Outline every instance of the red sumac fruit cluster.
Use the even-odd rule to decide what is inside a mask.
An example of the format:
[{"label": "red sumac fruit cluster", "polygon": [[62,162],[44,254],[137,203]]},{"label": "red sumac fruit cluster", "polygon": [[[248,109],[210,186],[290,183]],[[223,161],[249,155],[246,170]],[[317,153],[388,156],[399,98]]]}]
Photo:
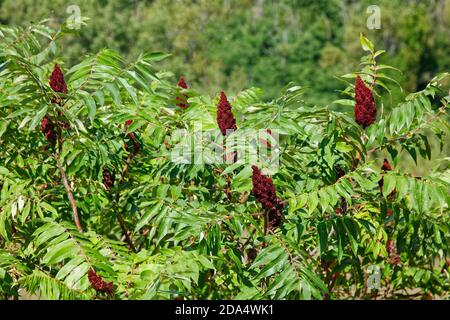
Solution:
[{"label": "red sumac fruit cluster", "polygon": [[91,284],[92,288],[93,288],[98,292],[106,293],[106,294],[110,295],[114,292],[114,287],[112,282],[106,282],[100,277],[102,276],[97,275],[95,271],[91,268],[88,272],[88,277],[89,281]]},{"label": "red sumac fruit cluster", "polygon": [[268,226],[270,230],[272,230],[281,224],[282,214],[282,210],[284,206],[282,202],[277,196],[275,187],[271,178],[265,176],[257,166],[252,166],[253,173],[252,178],[253,188],[252,190],[253,194],[257,200],[261,204],[265,211],[268,215]]},{"label": "red sumac fruit cluster", "polygon": [[236,121],[231,110],[231,106],[223,90],[220,94],[220,99],[218,104],[217,113],[217,122],[220,130],[223,136],[227,135],[227,131],[232,130],[237,130]]},{"label": "red sumac fruit cluster", "polygon": [[[179,97],[176,97],[176,100],[180,102],[176,104],[177,106],[183,109],[187,109],[189,106],[187,101],[187,97],[188,98],[186,94],[182,94],[183,98]],[[181,88],[186,89],[188,89],[188,86],[183,77],[181,77],[178,82],[178,86]]]},{"label": "red sumac fruit cluster", "polygon": [[367,87],[362,79],[358,75],[355,82],[355,101],[356,101],[354,110],[356,122],[364,128],[364,129],[372,124],[376,121],[376,114],[377,112],[373,95],[371,89]]}]

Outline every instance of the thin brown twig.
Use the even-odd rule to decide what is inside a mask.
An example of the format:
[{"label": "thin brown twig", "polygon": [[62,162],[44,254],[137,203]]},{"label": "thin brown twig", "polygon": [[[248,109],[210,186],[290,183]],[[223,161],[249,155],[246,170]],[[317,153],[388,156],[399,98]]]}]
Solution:
[{"label": "thin brown twig", "polygon": [[83,231],[79,218],[76,203],[73,194],[72,189],[68,181],[67,176],[61,163],[59,159],[59,156],[57,152],[55,152],[54,157],[58,168],[60,172],[63,183],[66,190],[69,201],[71,205],[74,222],[77,228],[80,232],[84,232]]}]

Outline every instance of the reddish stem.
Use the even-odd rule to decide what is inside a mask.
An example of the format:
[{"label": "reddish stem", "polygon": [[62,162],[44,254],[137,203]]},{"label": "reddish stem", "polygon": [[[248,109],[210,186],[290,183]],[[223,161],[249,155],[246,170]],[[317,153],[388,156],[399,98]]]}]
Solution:
[{"label": "reddish stem", "polygon": [[60,172],[63,182],[64,186],[66,190],[69,201],[71,205],[74,222],[77,228],[80,232],[84,232],[83,231],[79,218],[76,203],[73,194],[72,190],[68,181],[67,176],[62,165],[59,160],[58,155],[56,152],[54,156],[57,166]]}]

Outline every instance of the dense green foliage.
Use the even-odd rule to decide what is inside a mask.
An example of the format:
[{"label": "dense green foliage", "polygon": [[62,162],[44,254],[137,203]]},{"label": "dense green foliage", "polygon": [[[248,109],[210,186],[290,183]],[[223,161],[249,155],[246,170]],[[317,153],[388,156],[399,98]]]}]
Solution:
[{"label": "dense green foliage", "polygon": [[[129,63],[114,50],[103,49],[73,65],[61,64],[68,86],[67,94],[53,92],[49,85],[49,77],[64,48],[64,39],[69,29],[54,30],[42,23],[28,28],[1,28],[0,35],[0,292],[5,299],[33,293],[48,299],[87,299],[94,298],[137,299],[200,298],[282,299],[398,297],[416,294],[444,298],[449,291],[449,190],[450,178],[449,159],[436,159],[432,156],[428,137],[444,142],[448,134],[449,74],[436,75],[422,90],[409,94],[399,105],[381,93],[398,86],[390,77],[398,71],[377,61],[385,53],[376,50],[368,39],[361,36],[362,69],[341,78],[349,81],[341,97],[333,105],[354,106],[353,81],[357,74],[374,87],[378,114],[377,122],[364,131],[357,125],[351,112],[340,112],[328,107],[312,107],[304,101],[304,87],[288,85],[280,97],[266,102],[260,89],[246,89],[230,99],[237,121],[237,131],[227,138],[243,137],[252,130],[269,129],[279,132],[280,168],[273,178],[278,195],[285,203],[283,224],[272,232],[267,232],[261,208],[252,195],[251,164],[242,161],[232,164],[183,164],[172,161],[169,152],[178,145],[191,145],[191,134],[177,135],[175,130],[184,129],[193,134],[199,124],[205,129],[218,131],[215,115],[218,97],[178,88],[170,73],[158,71],[167,54],[146,52]],[[402,154],[431,163],[434,169],[426,176],[418,177],[395,168]],[[90,268],[115,287],[112,296],[95,292],[88,278]],[[40,131],[43,117],[50,118],[59,130],[57,143],[53,148]],[[371,270],[380,270],[378,291],[368,287]],[[181,94],[189,95],[189,109],[178,108],[175,98]],[[387,172],[379,170],[387,153],[394,169]],[[115,184],[106,187],[103,173],[106,168],[115,178]],[[129,136],[132,131],[141,148],[133,151]],[[209,146],[214,138],[208,137],[202,143]],[[77,226],[73,218],[78,215],[81,224]],[[123,124],[128,120],[134,121],[127,127]]]}]

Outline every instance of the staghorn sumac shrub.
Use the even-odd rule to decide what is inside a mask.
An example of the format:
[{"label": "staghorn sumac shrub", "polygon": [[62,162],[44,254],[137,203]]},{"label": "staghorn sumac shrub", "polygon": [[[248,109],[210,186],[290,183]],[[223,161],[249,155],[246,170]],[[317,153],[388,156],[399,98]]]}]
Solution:
[{"label": "staghorn sumac shrub", "polygon": [[[26,29],[0,28],[0,297],[19,298],[24,293],[47,299],[338,299],[395,298],[412,288],[424,296],[449,297],[449,160],[445,155],[440,159],[438,149],[448,133],[449,74],[438,74],[423,90],[406,95],[403,102],[394,105],[385,91],[395,86],[395,69],[377,62],[383,51],[377,51],[367,38],[360,36],[363,51],[362,70],[342,76],[347,85],[342,91],[345,97],[326,106],[311,106],[305,100],[303,87],[291,83],[274,101],[263,101],[261,90],[254,88],[240,92],[229,100],[223,93],[216,99],[189,88],[189,108],[180,108],[173,94],[181,90],[169,72],[158,72],[158,62],[169,55],[157,52],[144,53],[130,63],[114,51],[105,49],[83,58],[78,64],[68,65],[58,57],[57,44],[67,31],[39,24]],[[190,161],[189,154],[199,155],[203,146],[221,147],[224,141],[248,139],[248,148],[253,153],[262,147],[270,149],[265,158],[278,159],[275,166],[264,158],[253,159],[232,145],[225,151],[237,157],[231,163],[223,162],[223,155],[209,157],[219,161]],[[432,170],[416,172],[421,166],[405,167],[405,157],[433,166]],[[372,287],[367,280],[373,270],[380,270],[378,287]],[[206,133],[199,139],[199,126]],[[180,146],[191,146],[178,153]]]}]

